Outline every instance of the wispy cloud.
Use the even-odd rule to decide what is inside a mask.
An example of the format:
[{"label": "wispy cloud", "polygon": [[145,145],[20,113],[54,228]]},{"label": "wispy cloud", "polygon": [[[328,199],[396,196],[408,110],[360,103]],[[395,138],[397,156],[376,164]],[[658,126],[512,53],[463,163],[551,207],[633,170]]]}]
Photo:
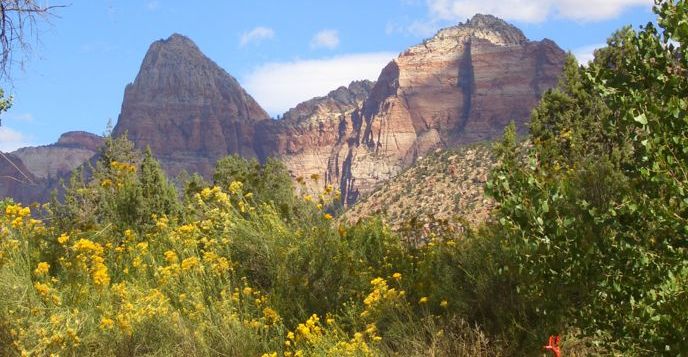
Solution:
[{"label": "wispy cloud", "polygon": [[156,0],[148,0],[145,2],[146,8],[150,11],[155,11],[159,9],[161,4],[160,5],[160,1]]},{"label": "wispy cloud", "polygon": [[7,152],[13,151],[17,149],[22,147],[29,146],[29,140],[26,135],[22,133],[12,129],[5,126],[1,126],[0,129],[0,151]]},{"label": "wispy cloud", "polygon": [[274,30],[271,28],[262,26],[258,26],[249,31],[242,34],[240,41],[240,46],[243,47],[251,43],[259,43],[265,40],[274,38],[275,34]]},{"label": "wispy cloud", "polygon": [[463,20],[472,16],[477,13],[487,13],[510,20],[517,20],[527,22],[541,22],[553,18],[561,18],[582,21],[600,21],[617,17],[627,8],[638,6],[644,6],[649,7],[653,4],[653,0],[427,0],[430,17],[443,20]]},{"label": "wispy cloud", "polygon": [[317,96],[325,95],[330,91],[344,85],[348,85],[351,81],[365,79],[376,80],[384,66],[395,57],[397,53],[383,52],[373,53],[353,54],[321,59],[298,60],[287,62],[268,63],[261,66],[245,77],[243,84],[251,95],[272,115],[280,114],[299,103]]},{"label": "wispy cloud", "polygon": [[597,44],[589,45],[572,50],[573,54],[581,65],[586,65],[594,59],[594,50],[608,46],[604,43],[599,43]]},{"label": "wispy cloud", "polygon": [[17,114],[19,113],[11,114],[8,113],[7,117],[9,120],[13,120],[25,122],[31,122],[35,119],[31,113],[25,113]]},{"label": "wispy cloud", "polygon": [[334,30],[326,29],[315,34],[310,43],[311,48],[324,48],[333,49],[338,47],[340,42],[338,31]]}]

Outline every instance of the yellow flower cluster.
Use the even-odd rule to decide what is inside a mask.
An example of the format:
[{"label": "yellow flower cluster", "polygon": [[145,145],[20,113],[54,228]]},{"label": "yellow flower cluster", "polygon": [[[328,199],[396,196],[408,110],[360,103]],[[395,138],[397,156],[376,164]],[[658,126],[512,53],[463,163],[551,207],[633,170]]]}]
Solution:
[{"label": "yellow flower cluster", "polygon": [[134,164],[130,163],[114,161],[113,160],[110,164],[111,169],[112,169],[119,172],[126,173],[132,173],[136,172],[136,167]]},{"label": "yellow flower cluster", "polygon": [[49,271],[50,267],[50,266],[48,263],[44,262],[40,262],[34,271],[34,275],[38,276],[38,277],[47,275]]},{"label": "yellow flower cluster", "polygon": [[[361,317],[368,317],[374,312],[378,311],[385,307],[392,307],[400,303],[405,296],[405,291],[394,288],[390,288],[386,280],[380,277],[371,280],[372,290],[366,297],[363,302],[364,302],[365,310],[361,313]],[[397,280],[402,279],[400,274],[397,276],[392,276]]]},{"label": "yellow flower cluster", "polygon": [[32,213],[29,207],[22,207],[21,204],[16,204],[14,205],[10,205],[6,206],[5,210],[5,214],[6,216],[11,218],[16,217],[20,217],[20,218],[28,216]]},{"label": "yellow flower cluster", "polygon": [[243,183],[239,181],[232,181],[229,186],[229,192],[236,195],[237,194],[241,193],[243,189]]},{"label": "yellow flower cluster", "polygon": [[95,286],[102,287],[109,285],[110,279],[107,266],[105,264],[105,260],[103,256],[104,248],[99,244],[87,239],[80,239],[71,247],[77,255],[76,255],[77,266],[89,273]]},{"label": "yellow flower cluster", "polygon": [[[366,334],[360,332],[356,332],[350,341],[340,341],[328,351],[328,355],[335,356],[374,356],[376,355],[371,349],[366,340]],[[370,336],[370,339],[376,342],[381,341],[380,337],[376,335],[376,331],[374,325],[367,327],[366,333]]]},{"label": "yellow flower cluster", "polygon": [[57,240],[60,245],[64,245],[69,242],[70,237],[69,236],[69,235],[62,233],[57,239]]},{"label": "yellow flower cluster", "polygon": [[[10,222],[11,227],[16,229],[23,226],[25,217],[29,217],[31,215],[31,211],[29,207],[22,207],[21,204],[12,204],[5,207],[5,215]],[[32,223],[38,223],[38,221],[32,219]]]},{"label": "yellow flower cluster", "polygon": [[302,340],[306,341],[311,344],[317,341],[323,335],[323,330],[321,325],[320,320],[317,314],[314,314],[304,323],[299,324],[295,330],[295,333],[289,333],[288,338],[294,342],[298,342]]}]

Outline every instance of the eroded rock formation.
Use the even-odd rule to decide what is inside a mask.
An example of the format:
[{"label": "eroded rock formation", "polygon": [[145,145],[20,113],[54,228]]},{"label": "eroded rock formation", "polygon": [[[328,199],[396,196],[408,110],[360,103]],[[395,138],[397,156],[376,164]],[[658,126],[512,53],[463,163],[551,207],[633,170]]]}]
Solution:
[{"label": "eroded rock formation", "polygon": [[[341,190],[345,202],[350,204],[378,183],[395,175],[432,150],[494,139],[500,136],[509,121],[515,121],[520,132],[526,132],[530,113],[545,90],[554,86],[563,67],[565,53],[551,40],[529,41],[520,30],[493,16],[477,15],[465,23],[439,31],[434,37],[406,50],[384,68],[376,82],[360,81],[300,104],[286,113],[280,121],[273,120],[239,84],[234,78],[205,56],[189,38],[175,34],[167,39],[154,42],[146,54],[136,79],[126,87],[121,112],[113,135],[127,134],[140,149],[149,146],[172,177],[184,170],[210,177],[216,161],[224,155],[234,153],[263,160],[272,155],[282,158],[295,177],[308,177],[315,174],[323,178],[318,184],[333,184]],[[38,177],[50,176],[71,166],[57,167],[41,162],[30,150],[19,155],[31,172]]]},{"label": "eroded rock formation", "polygon": [[270,117],[239,84],[237,80],[204,55],[191,40],[181,35],[174,34],[167,39],[154,42],[148,50],[135,81],[126,87],[121,112],[113,134],[120,135],[126,132],[129,138],[140,148],[150,147],[170,174],[175,175],[183,169],[209,176],[218,158],[231,153],[236,153],[249,157],[255,157],[254,144],[254,129],[257,122]]},{"label": "eroded rock formation", "polygon": [[[337,137],[330,140],[338,145],[318,151],[319,160],[328,162],[327,170],[322,173],[329,183],[339,186],[346,202],[351,203],[377,183],[395,175],[430,150],[493,139],[499,136],[509,121],[514,120],[520,132],[526,132],[530,113],[545,90],[554,86],[563,66],[565,54],[552,40],[529,41],[520,30],[495,17],[487,15],[477,15],[465,23],[439,31],[434,37],[407,50],[385,67],[369,95],[360,107],[326,126],[337,129]],[[288,149],[278,148],[278,152],[297,174],[317,167],[298,166],[310,160],[297,153],[312,148],[305,144]],[[332,118],[337,116],[321,112],[317,116]]]},{"label": "eroded rock formation", "polygon": [[0,158],[0,197],[11,197],[20,202],[29,203],[36,201],[46,201],[52,189],[57,188],[60,179],[68,177],[71,171],[84,163],[95,155],[105,140],[100,136],[85,132],[78,131],[62,134],[57,143],[44,146],[21,148]]}]

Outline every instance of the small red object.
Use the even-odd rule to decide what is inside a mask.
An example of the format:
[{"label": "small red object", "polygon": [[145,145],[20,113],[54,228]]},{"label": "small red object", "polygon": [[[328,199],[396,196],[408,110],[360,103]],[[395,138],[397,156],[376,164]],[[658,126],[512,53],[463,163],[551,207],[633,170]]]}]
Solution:
[{"label": "small red object", "polygon": [[550,336],[549,338],[548,345],[543,347],[547,350],[552,351],[555,357],[560,357],[561,355],[559,344],[560,340],[560,336]]}]

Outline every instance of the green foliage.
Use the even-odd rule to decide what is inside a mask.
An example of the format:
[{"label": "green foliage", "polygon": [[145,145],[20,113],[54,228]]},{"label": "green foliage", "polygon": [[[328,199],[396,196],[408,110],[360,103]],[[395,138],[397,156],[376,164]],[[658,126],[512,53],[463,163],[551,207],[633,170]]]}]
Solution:
[{"label": "green foliage", "polygon": [[282,162],[273,158],[268,158],[263,166],[254,159],[246,159],[237,155],[230,155],[217,161],[213,177],[214,185],[225,188],[229,187],[232,182],[240,182],[244,192],[252,194],[255,202],[273,204],[284,219],[292,219],[299,215],[301,203],[296,198],[294,192],[294,185],[288,170]]},{"label": "green foliage", "polygon": [[[4,90],[0,88],[0,113],[3,113],[10,109],[12,105],[13,101],[13,97],[11,96],[7,98],[4,97]],[[0,127],[2,124],[2,122],[0,118]]]},{"label": "green foliage", "polygon": [[84,167],[74,172],[65,188],[62,200],[55,193],[49,207],[49,212],[55,225],[65,231],[76,229],[89,229],[96,226],[110,224],[123,228],[131,228],[139,231],[152,224],[155,216],[167,216],[171,218],[180,215],[180,206],[174,186],[167,179],[159,164],[152,155],[149,148],[143,155],[134,149],[133,143],[124,136],[116,138],[108,137],[94,166],[84,172]]},{"label": "green foliage", "polygon": [[[493,175],[489,189],[500,205],[496,216],[503,239],[503,250],[509,258],[503,267],[513,273],[521,298],[536,309],[536,319],[531,327],[542,338],[549,333],[578,329],[609,347],[636,353],[674,353],[688,350],[684,327],[688,308],[678,300],[688,292],[683,284],[688,255],[685,238],[688,233],[688,175],[687,99],[688,83],[684,36],[688,15],[685,1],[660,1],[655,9],[664,28],[663,35],[650,23],[638,32],[625,28],[615,33],[588,68],[579,67],[569,57],[561,84],[545,95],[533,114],[532,146],[524,163],[514,162],[508,154]],[[668,40],[675,40],[680,46],[673,46]]]}]

